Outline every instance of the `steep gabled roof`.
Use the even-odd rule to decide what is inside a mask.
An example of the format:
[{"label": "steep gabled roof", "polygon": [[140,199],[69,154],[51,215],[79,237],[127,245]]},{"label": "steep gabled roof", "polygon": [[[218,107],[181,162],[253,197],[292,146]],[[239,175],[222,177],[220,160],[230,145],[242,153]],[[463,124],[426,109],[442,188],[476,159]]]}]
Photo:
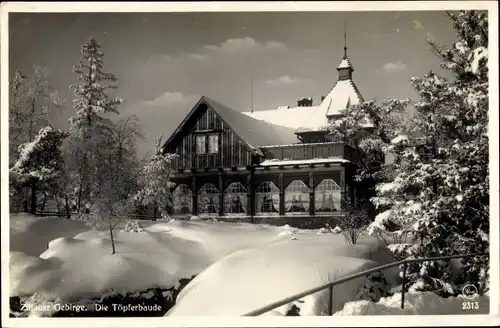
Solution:
[{"label": "steep gabled roof", "polygon": [[220,115],[220,116],[242,140],[246,142],[254,148],[261,146],[277,145],[284,144],[297,143],[298,141],[293,129],[269,123],[246,116],[240,112],[225,106],[209,98],[205,97],[206,101],[212,109]]},{"label": "steep gabled roof", "polygon": [[203,96],[188,114],[179,126],[165,143],[163,147],[165,149],[179,133],[202,104],[204,104],[218,115],[227,126],[247,145],[249,149],[262,156],[259,146],[266,146],[273,145],[297,143],[298,141],[293,129],[268,123],[263,121],[252,118],[240,112],[230,108],[210,98]]}]

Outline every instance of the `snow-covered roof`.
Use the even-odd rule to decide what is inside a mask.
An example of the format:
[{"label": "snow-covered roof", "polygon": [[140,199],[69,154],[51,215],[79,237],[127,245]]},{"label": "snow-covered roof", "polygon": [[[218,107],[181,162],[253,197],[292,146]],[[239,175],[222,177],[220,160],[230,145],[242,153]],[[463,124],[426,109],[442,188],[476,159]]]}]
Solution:
[{"label": "snow-covered roof", "polygon": [[220,116],[220,117],[244,143],[258,154],[262,155],[261,151],[257,148],[263,146],[281,144],[290,144],[298,141],[297,137],[294,133],[294,129],[289,127],[260,120],[249,115],[243,115],[241,112],[228,107],[210,98],[203,96],[179,126],[165,143],[163,146],[164,150],[180,132],[185,124],[187,124],[189,118],[200,108],[200,104],[205,104]]},{"label": "snow-covered roof", "polygon": [[266,160],[261,163],[260,162],[260,166],[275,166],[298,165],[316,164],[333,163],[350,163],[350,161],[343,158],[337,157],[332,157],[328,158],[320,158],[308,159],[292,160],[282,159],[284,160],[270,159]]},{"label": "snow-covered roof", "polygon": [[[318,106],[298,107],[290,108],[286,106],[281,106],[276,109],[247,112],[242,113],[248,116],[269,123],[295,129],[295,133],[324,130],[325,127],[329,125],[329,117],[340,115],[342,110],[350,106],[358,104],[364,100],[353,81],[349,75],[348,79],[340,78]],[[339,69],[346,68],[353,68],[349,60],[346,56],[341,61],[338,67]],[[364,126],[372,126],[368,121]],[[308,98],[298,98],[302,100]]]},{"label": "snow-covered roof", "polygon": [[295,107],[281,106],[276,109],[266,110],[261,110],[250,112],[242,112],[246,115],[255,119],[263,121],[268,123],[290,128],[295,129],[305,122],[312,114],[317,107],[318,106],[302,107]]},{"label": "snow-covered roof", "polygon": [[337,68],[338,69],[349,68],[353,69],[353,67],[348,58],[343,58]]},{"label": "snow-covered roof", "polygon": [[356,87],[354,83],[350,78],[345,80],[339,80],[308,119],[305,121],[297,128],[296,133],[321,130],[329,124],[328,117],[340,115],[342,110],[351,106],[359,104],[363,99]]}]

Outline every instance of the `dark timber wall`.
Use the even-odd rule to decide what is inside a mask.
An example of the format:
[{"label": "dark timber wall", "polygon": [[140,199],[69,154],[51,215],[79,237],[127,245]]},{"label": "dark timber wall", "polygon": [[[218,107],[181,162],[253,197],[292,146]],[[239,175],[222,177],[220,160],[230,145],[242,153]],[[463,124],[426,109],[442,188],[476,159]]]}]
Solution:
[{"label": "dark timber wall", "polygon": [[[252,164],[253,154],[228,126],[222,120],[216,113],[203,104],[201,104],[198,109],[197,113],[191,117],[191,118],[170,145],[165,151],[179,155],[173,164],[173,169],[189,169],[193,168],[198,169],[222,167],[226,168],[235,167],[245,167]],[[208,133],[215,133],[219,134],[219,152],[216,154],[196,154],[195,136],[199,134],[205,134]]]}]

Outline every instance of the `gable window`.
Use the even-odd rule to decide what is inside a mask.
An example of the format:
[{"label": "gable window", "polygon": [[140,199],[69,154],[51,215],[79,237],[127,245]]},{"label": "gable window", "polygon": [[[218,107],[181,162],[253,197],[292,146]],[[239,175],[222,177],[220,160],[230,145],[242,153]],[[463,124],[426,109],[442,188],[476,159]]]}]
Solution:
[{"label": "gable window", "polygon": [[196,145],[196,154],[215,154],[219,152],[219,134],[211,133],[213,134],[202,134],[196,135],[195,139]]},{"label": "gable window", "polygon": [[206,152],[206,136],[204,135],[197,135],[196,138],[196,153],[199,154],[205,154]]},{"label": "gable window", "polygon": [[209,154],[213,154],[218,153],[219,149],[219,135],[217,134],[210,134],[208,137],[208,152]]}]

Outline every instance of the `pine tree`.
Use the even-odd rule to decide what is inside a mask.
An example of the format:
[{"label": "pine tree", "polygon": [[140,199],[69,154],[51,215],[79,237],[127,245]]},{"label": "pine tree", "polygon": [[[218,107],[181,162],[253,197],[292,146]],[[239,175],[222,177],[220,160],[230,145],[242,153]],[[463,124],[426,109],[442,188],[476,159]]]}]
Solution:
[{"label": "pine tree", "polygon": [[[397,158],[392,166],[391,181],[377,185],[377,196],[373,199],[374,203],[385,210],[377,216],[371,227],[372,232],[386,229],[388,221],[395,224],[401,231],[411,231],[421,242],[404,248],[406,255],[412,257],[424,257],[483,252],[489,252],[489,222],[488,81],[487,53],[488,45],[488,20],[485,14],[472,11],[464,11],[457,15],[448,13],[456,32],[458,40],[449,48],[430,42],[432,48],[441,61],[441,67],[453,73],[454,79],[448,80],[431,71],[424,77],[411,79],[413,86],[420,96],[420,100],[413,103],[416,113],[407,135],[394,138],[389,149]],[[409,266],[408,277],[417,290],[438,290],[444,294],[456,294],[465,283],[474,283],[483,292],[487,287],[488,258],[468,258],[463,260],[462,273],[457,277],[453,277],[449,263],[441,262],[420,263]]]},{"label": "pine tree", "polygon": [[94,37],[90,37],[81,48],[81,56],[79,61],[75,66],[73,71],[77,74],[79,82],[71,87],[74,92],[75,97],[73,103],[76,115],[70,118],[70,132],[82,133],[86,131],[86,128],[90,128],[103,121],[102,114],[113,113],[118,113],[117,106],[124,101],[118,97],[110,97],[107,91],[116,89],[116,85],[113,83],[117,81],[116,75],[103,72],[103,60],[104,54],[100,51],[101,47],[99,43]]},{"label": "pine tree", "polygon": [[37,202],[36,199],[38,191],[50,188],[53,188],[53,184],[55,183],[62,173],[63,167],[63,160],[60,148],[64,139],[68,136],[66,133],[48,126],[40,130],[33,141],[20,145],[20,156],[13,166],[10,170],[11,193],[18,192],[28,186],[31,190],[31,207],[30,212],[35,214]]},{"label": "pine tree", "polygon": [[74,92],[73,106],[76,112],[74,116],[69,119],[71,136],[68,145],[68,152],[71,180],[74,184],[70,189],[74,191],[75,202],[77,211],[81,210],[83,205],[96,198],[96,194],[102,183],[100,170],[104,169],[102,165],[108,156],[109,148],[109,141],[113,136],[113,123],[107,118],[105,114],[118,114],[118,106],[123,100],[117,97],[110,97],[109,92],[117,88],[115,83],[117,79],[115,75],[103,72],[103,54],[100,50],[101,46],[93,36],[84,43],[81,49],[81,56],[73,71],[78,75],[78,83],[71,86]]}]

